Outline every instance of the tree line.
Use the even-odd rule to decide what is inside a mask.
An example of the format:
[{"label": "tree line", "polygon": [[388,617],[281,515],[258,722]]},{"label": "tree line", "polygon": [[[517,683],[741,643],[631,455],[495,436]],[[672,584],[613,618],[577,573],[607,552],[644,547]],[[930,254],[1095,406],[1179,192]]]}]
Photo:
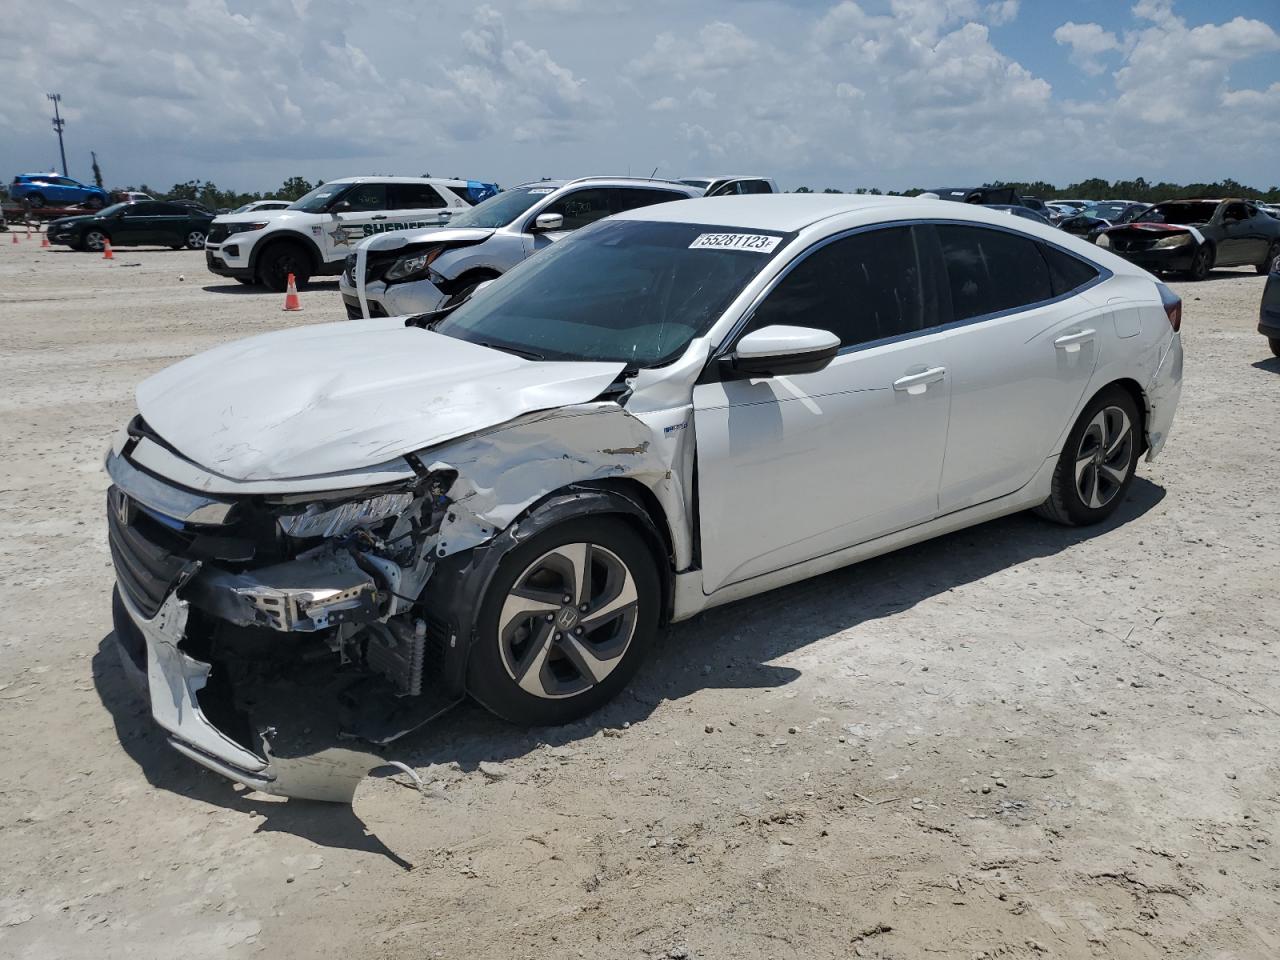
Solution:
[{"label": "tree line", "polygon": [[[991,181],[980,185],[986,187],[1011,187],[1021,196],[1050,200],[1060,199],[1105,200],[1115,199],[1151,203],[1183,198],[1241,198],[1280,203],[1280,185],[1264,190],[1242,184],[1229,178],[1210,183],[1181,184],[1164,181],[1152,183],[1139,176],[1138,179],[1109,181],[1101,178],[1092,178],[1060,187],[1044,181],[1021,182],[1013,181]],[[829,187],[820,192],[913,196],[931,189],[919,187],[899,192],[862,187],[847,191]],[[817,193],[805,185],[792,191],[798,193]]]}]

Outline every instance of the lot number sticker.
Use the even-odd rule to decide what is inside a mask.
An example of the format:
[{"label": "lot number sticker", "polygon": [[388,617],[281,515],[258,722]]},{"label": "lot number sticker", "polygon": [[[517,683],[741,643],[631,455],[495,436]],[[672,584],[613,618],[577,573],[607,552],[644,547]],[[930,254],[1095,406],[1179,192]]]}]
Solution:
[{"label": "lot number sticker", "polygon": [[775,249],[781,238],[777,236],[734,233],[709,233],[699,235],[690,245],[689,249],[723,249],[744,250],[767,254]]}]

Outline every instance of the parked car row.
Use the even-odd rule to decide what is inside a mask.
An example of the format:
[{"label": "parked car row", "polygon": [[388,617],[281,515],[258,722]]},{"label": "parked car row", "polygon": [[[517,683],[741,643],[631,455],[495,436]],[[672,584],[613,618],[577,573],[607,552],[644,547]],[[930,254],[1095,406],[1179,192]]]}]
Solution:
[{"label": "parked car row", "polygon": [[[363,306],[394,271],[436,288],[434,312],[287,328],[187,358],[138,386],[138,411],[107,452],[109,540],[118,585],[112,607],[123,663],[152,690],[151,711],[179,752],[227,777],[268,793],[350,800],[352,791],[290,761],[304,717],[288,714],[292,702],[358,736],[382,743],[416,728],[467,696],[517,724],[565,723],[598,708],[626,686],[664,623],[951,531],[1029,508],[1066,525],[1102,522],[1124,501],[1140,457],[1159,455],[1171,426],[1182,383],[1181,300],[1142,268],[1065,232],[975,205],[858,195],[698,196],[699,187],[672,182],[594,178],[526,184],[459,212],[473,223],[427,234],[404,230],[363,240],[353,266]],[[298,212],[343,237],[368,183],[391,192],[395,183],[367,179],[327,185]],[[502,276],[447,304],[432,271],[466,278],[466,257],[489,247]]]}]

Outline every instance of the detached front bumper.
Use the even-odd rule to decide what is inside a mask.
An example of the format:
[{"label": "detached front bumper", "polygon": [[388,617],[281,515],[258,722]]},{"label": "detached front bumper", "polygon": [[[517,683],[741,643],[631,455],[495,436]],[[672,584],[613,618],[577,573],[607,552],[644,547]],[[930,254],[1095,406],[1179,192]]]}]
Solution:
[{"label": "detached front bumper", "polygon": [[1142,268],[1154,273],[1165,272],[1185,272],[1190,270],[1197,249],[1197,244],[1192,243],[1183,246],[1165,249],[1129,250],[1118,249],[1114,246],[1109,248],[1111,252]]}]

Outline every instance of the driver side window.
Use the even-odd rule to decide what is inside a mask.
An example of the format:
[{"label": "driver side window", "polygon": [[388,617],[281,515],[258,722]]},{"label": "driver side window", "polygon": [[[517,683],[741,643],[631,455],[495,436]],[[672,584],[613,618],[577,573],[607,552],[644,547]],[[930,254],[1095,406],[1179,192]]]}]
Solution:
[{"label": "driver side window", "polygon": [[379,183],[368,183],[357,185],[345,194],[340,202],[344,202],[351,204],[343,212],[373,211],[386,209],[386,185]]},{"label": "driver side window", "polygon": [[554,202],[542,211],[542,213],[561,214],[564,221],[561,229],[566,231],[578,229],[610,215],[610,188],[595,188],[575,191]]}]

